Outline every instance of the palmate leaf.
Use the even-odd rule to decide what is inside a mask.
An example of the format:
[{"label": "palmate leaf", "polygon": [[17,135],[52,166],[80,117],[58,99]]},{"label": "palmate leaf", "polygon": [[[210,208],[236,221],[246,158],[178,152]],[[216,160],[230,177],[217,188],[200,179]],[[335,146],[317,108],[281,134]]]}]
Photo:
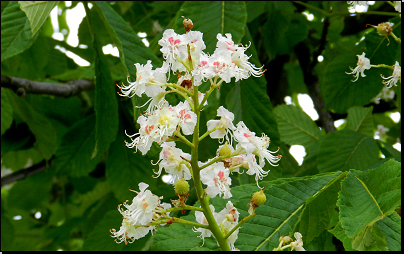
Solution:
[{"label": "palmate leaf", "polygon": [[345,171],[352,169],[362,170],[366,168],[379,160],[379,149],[374,139],[368,136],[349,130],[343,130],[335,132],[330,132],[320,140],[320,146],[317,158],[318,168],[320,172]]},{"label": "palmate leaf", "polygon": [[8,5],[4,10],[1,15],[1,61],[20,53],[29,48],[33,44],[37,37],[37,34],[33,36],[31,31],[31,27],[29,22],[24,12],[20,8],[20,6],[17,1],[10,1]]},{"label": "palmate leaf", "polygon": [[356,106],[349,109],[348,108],[348,113],[346,125],[345,129],[350,130],[356,131],[360,133],[362,133],[371,137],[373,137],[373,120],[372,113],[373,107],[365,108],[364,108]]},{"label": "palmate leaf", "polygon": [[[366,243],[358,244],[358,237],[371,227],[378,221],[395,212],[396,207],[401,204],[401,163],[392,159],[378,167],[364,172],[356,171],[350,171],[345,180],[341,183],[342,187],[337,204],[340,210],[340,218],[341,224],[344,229],[347,236],[354,239],[355,243],[352,242],[354,248],[365,248],[370,245]],[[373,235],[372,230],[367,233]]]},{"label": "palmate leaf", "polygon": [[192,20],[194,26],[191,30],[195,31],[199,31],[203,33],[203,37],[206,47],[204,51],[213,54],[216,47],[217,40],[216,37],[219,32],[224,36],[226,33],[230,33],[235,44],[239,43],[244,35],[247,18],[247,12],[245,4],[243,1],[185,1],[177,15],[176,25],[174,30],[178,33],[185,33],[184,27],[182,23],[183,19],[179,17],[183,16]]},{"label": "palmate leaf", "polygon": [[21,7],[21,10],[25,12],[31,25],[31,30],[33,35],[39,30],[44,23],[45,21],[48,17],[53,8],[57,5],[58,1],[18,1]]},{"label": "palmate leaf", "polygon": [[[251,220],[246,222],[240,229],[235,247],[243,251],[260,250],[271,250],[279,245],[279,238],[281,235],[285,236],[297,231],[296,226],[299,222],[302,211],[322,193],[335,184],[346,175],[345,173],[337,172],[308,177],[289,179],[279,179],[269,182],[265,181],[259,183],[264,189],[267,199],[263,205],[256,209],[257,216]],[[212,250],[217,250],[218,246],[213,238],[205,238],[204,248],[200,248],[202,240],[196,237],[201,233],[193,233],[191,227],[174,224],[167,227],[158,228],[153,240],[151,250],[205,250],[208,248]],[[253,193],[257,191],[257,186],[253,183],[232,188],[232,198],[229,199],[240,212],[240,220],[248,215],[248,204]],[[217,197],[211,200],[216,212],[220,212],[225,206],[228,200]],[[193,211],[189,215],[182,218],[196,222]],[[185,233],[182,232],[187,232],[187,241],[180,240],[180,236]],[[322,220],[318,217],[313,219]]]},{"label": "palmate leaf", "polygon": [[301,145],[307,148],[312,144],[318,141],[322,135],[321,131],[319,130],[317,126],[312,120],[304,111],[297,107],[292,105],[282,105],[275,108],[274,111],[278,125],[279,132],[281,136],[281,140],[286,143],[290,145]]}]

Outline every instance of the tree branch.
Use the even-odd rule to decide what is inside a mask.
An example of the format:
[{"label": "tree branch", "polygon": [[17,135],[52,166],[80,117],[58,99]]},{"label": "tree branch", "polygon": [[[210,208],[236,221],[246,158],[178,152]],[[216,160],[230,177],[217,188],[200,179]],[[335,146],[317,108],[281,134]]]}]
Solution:
[{"label": "tree branch", "polygon": [[302,69],[304,77],[304,81],[308,90],[310,96],[313,101],[314,106],[318,114],[321,125],[328,134],[328,132],[337,131],[334,125],[334,121],[329,111],[324,111],[324,107],[325,103],[320,93],[318,78],[314,69],[315,66],[318,62],[317,58],[321,53],[324,49],[326,42],[326,37],[328,30],[329,24],[329,20],[327,17],[324,21],[324,23],[321,40],[317,50],[314,51],[312,56],[310,56],[310,49],[303,41],[295,46],[294,50]]},{"label": "tree branch", "polygon": [[63,85],[52,83],[40,82],[32,81],[27,79],[7,76],[1,74],[1,87],[9,88],[13,90],[18,95],[24,97],[26,93],[39,94],[45,94],[63,97],[67,97],[74,96],[85,90],[94,90],[94,82],[87,80],[74,80],[70,81]]},{"label": "tree branch", "polygon": [[54,161],[54,156],[47,164],[45,160],[29,168],[23,169],[12,173],[1,178],[1,187],[12,182],[24,179],[32,175],[36,174],[45,170],[51,166]]}]

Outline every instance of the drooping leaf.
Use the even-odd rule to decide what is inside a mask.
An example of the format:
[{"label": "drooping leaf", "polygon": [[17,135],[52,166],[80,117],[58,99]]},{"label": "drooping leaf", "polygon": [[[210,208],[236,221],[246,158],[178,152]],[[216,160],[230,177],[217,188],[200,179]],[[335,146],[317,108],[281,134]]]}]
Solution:
[{"label": "drooping leaf", "polygon": [[318,156],[317,155],[318,168],[320,172],[347,171],[350,169],[362,170],[366,168],[379,160],[379,149],[374,139],[362,134],[349,130],[343,130],[329,133],[320,141],[320,146]]},{"label": "drooping leaf", "polygon": [[275,113],[278,126],[279,132],[281,136],[281,140],[286,143],[290,145],[301,145],[307,148],[312,144],[316,142],[321,138],[322,134],[316,125],[308,115],[299,108],[295,106],[291,105],[280,105],[274,109],[274,115]]},{"label": "drooping leaf", "polygon": [[348,113],[346,125],[345,129],[350,130],[356,131],[360,133],[362,133],[371,137],[373,137],[373,122],[372,113],[373,107],[366,108],[362,108],[356,106],[349,109],[348,108]]},{"label": "drooping leaf", "polygon": [[55,162],[52,166],[61,173],[70,175],[76,177],[84,176],[91,172],[99,162],[102,156],[102,153],[98,153],[96,158],[90,159],[95,146],[95,113],[72,126],[62,139],[62,143],[56,154]]},{"label": "drooping leaf", "polygon": [[112,79],[108,64],[107,59],[102,50],[102,45],[98,34],[101,27],[97,26],[92,19],[94,15],[87,14],[90,18],[91,31],[94,39],[93,44],[93,48],[95,52],[95,73],[96,77],[95,92],[95,114],[96,112],[95,138],[96,142],[94,150],[92,154],[92,158],[96,157],[98,153],[102,153],[108,150],[109,146],[115,139],[118,129],[118,105],[115,90],[115,85]]},{"label": "drooping leaf", "polygon": [[39,30],[45,21],[48,17],[53,8],[57,5],[58,1],[18,1],[21,7],[21,10],[25,12],[28,19],[30,21],[32,34],[33,36]]},{"label": "drooping leaf", "polygon": [[1,61],[20,53],[29,48],[36,39],[37,38],[37,34],[33,36],[31,31],[31,27],[29,22],[24,12],[20,8],[20,6],[17,1],[10,1],[8,5],[2,13],[1,16]]},{"label": "drooping leaf", "polygon": [[5,88],[1,88],[1,135],[2,135],[7,131],[5,130],[9,129],[13,121],[13,110],[9,100],[8,95],[5,91]]},{"label": "drooping leaf", "polygon": [[393,160],[389,160],[381,166],[364,172],[356,171],[351,171],[343,182],[341,190],[337,204],[340,209],[340,220],[345,231],[348,237],[353,238],[367,227],[371,226],[375,223],[391,214],[401,202],[401,163]]},{"label": "drooping leaf", "polygon": [[26,101],[22,99],[17,97],[11,90],[7,90],[9,100],[13,108],[14,113],[18,115],[25,122],[26,122],[31,131],[35,135],[36,141],[35,145],[39,151],[45,159],[50,159],[56,151],[57,147],[57,133],[52,124],[47,118],[40,114],[35,111]]}]

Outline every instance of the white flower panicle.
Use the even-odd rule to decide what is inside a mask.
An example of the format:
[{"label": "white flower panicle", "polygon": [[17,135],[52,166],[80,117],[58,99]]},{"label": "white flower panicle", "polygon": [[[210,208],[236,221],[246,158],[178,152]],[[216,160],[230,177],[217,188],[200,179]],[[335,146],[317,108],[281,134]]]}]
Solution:
[{"label": "white flower panicle", "polygon": [[352,82],[356,82],[358,80],[359,76],[359,74],[363,77],[365,77],[364,71],[369,69],[371,68],[370,61],[369,59],[365,57],[365,53],[363,51],[362,55],[357,55],[358,57],[357,67],[353,69],[354,68],[348,67],[350,68],[352,72],[350,73],[345,72],[347,73],[345,74],[354,74],[356,78],[353,80],[352,81]]},{"label": "white flower panicle", "polygon": [[[219,161],[202,163],[176,146],[175,141],[181,141],[192,148],[197,148],[194,136],[192,142],[182,135],[193,135],[199,120],[198,112],[206,105],[208,96],[224,82],[229,83],[234,78],[236,82],[251,76],[261,77],[264,73],[263,67],[255,67],[249,60],[251,56],[244,54],[249,47],[234,43],[231,34],[217,34],[216,50],[211,55],[202,51],[206,49],[202,32],[190,31],[193,25],[191,20],[183,18],[187,34],[178,34],[172,29],[164,30],[163,37],[158,41],[164,60],[163,65],[159,68],[154,69],[150,60],[143,64],[136,63],[136,80],[132,82],[127,78],[128,86],[121,84],[119,95],[129,97],[146,95],[151,98],[141,107],[149,104],[146,110],[136,119],[140,129],[137,133],[129,135],[125,132],[131,141],[125,141],[127,147],[139,150],[145,155],[155,141],[162,149],[155,164],[160,168],[155,172],[158,178],[164,169],[166,173],[171,175],[171,184],[180,181],[189,187],[186,181],[191,180],[194,174],[200,174],[200,180],[206,187],[203,194],[213,198],[217,196],[227,200],[233,196],[230,190],[231,182],[230,173],[239,172],[240,167],[248,168],[246,174],[255,175],[256,183],[269,173],[262,169],[266,161],[275,167],[281,156],[273,155],[278,152],[267,151],[270,139],[265,135],[258,137],[246,127],[243,122],[239,122],[236,128],[233,124],[234,114],[222,106],[217,109],[217,115],[220,119],[207,121],[207,132],[198,138],[198,142],[209,135],[213,139],[219,139],[219,144],[226,140],[226,144],[218,149],[218,156],[229,157]],[[123,218],[122,224],[119,230],[111,229],[111,235],[119,243],[131,243],[152,231],[159,225],[170,224],[175,220],[165,213],[172,205],[160,202],[160,198],[147,189],[148,185],[140,182],[139,189],[131,204],[124,203],[117,207]],[[211,212],[224,236],[234,230],[227,240],[231,250],[238,250],[234,246],[240,228],[234,229],[239,220],[239,213],[229,200],[225,209],[218,213],[214,212],[214,207],[210,205]],[[188,198],[188,191],[180,191],[180,200],[171,200],[175,207],[169,211],[179,211],[177,208],[188,209],[185,203]],[[186,100],[172,106],[165,98],[165,94],[176,93]],[[209,225],[203,212],[195,211],[196,221],[203,225]],[[212,232],[205,228],[194,228],[194,232],[201,232],[200,238],[211,237]],[[211,83],[209,90],[202,94],[196,87],[207,81]],[[168,83],[172,71],[178,81]],[[236,151],[233,147],[233,139],[237,142]]]}]

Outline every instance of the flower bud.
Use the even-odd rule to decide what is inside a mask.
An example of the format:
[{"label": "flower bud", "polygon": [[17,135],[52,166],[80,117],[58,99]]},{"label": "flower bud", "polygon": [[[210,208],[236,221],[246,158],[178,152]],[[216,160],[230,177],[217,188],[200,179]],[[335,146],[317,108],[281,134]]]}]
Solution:
[{"label": "flower bud", "polygon": [[231,154],[231,150],[229,146],[228,148],[227,142],[227,140],[225,144],[225,145],[222,146],[219,151],[219,156],[224,156],[229,155]]},{"label": "flower bud", "polygon": [[254,202],[254,203],[257,207],[265,203],[266,199],[266,195],[264,193],[262,188],[260,191],[254,193],[253,196],[252,200],[250,201]]},{"label": "flower bud", "polygon": [[381,36],[389,36],[391,34],[392,30],[392,26],[393,24],[389,22],[383,22],[385,23],[380,23],[379,25],[375,27],[377,29],[377,33]]},{"label": "flower bud", "polygon": [[191,30],[193,26],[193,25],[192,21],[188,18],[186,19],[183,15],[182,18],[184,18],[183,24],[184,26],[185,31],[187,32]]},{"label": "flower bud", "polygon": [[189,189],[189,185],[187,181],[182,178],[175,182],[174,189],[176,194],[180,195],[184,195],[188,193]]}]

